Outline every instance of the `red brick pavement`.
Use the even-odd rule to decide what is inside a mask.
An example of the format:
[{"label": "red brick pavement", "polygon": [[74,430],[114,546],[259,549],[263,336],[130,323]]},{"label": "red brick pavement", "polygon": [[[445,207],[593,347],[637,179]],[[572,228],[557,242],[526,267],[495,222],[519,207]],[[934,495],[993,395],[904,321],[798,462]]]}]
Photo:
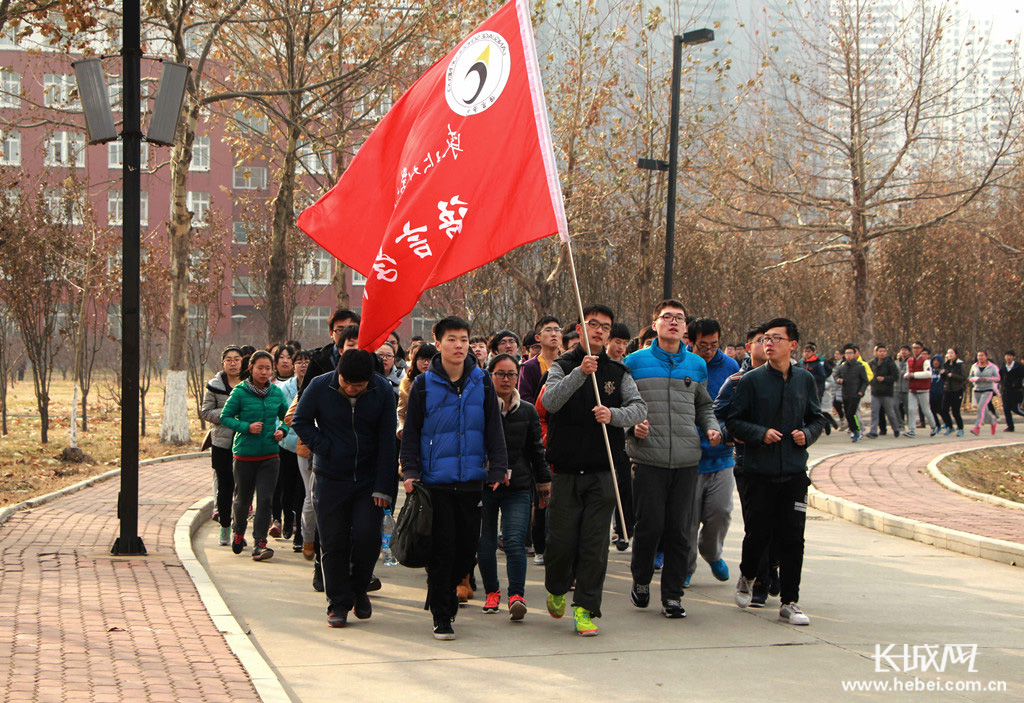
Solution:
[{"label": "red brick pavement", "polygon": [[111,479],[29,511],[14,514],[0,529],[0,672],[0,690],[4,701],[153,701],[259,701],[249,677],[210,618],[172,546],[175,523],[192,504],[209,493],[211,474],[208,457],[149,465],[140,468],[139,532],[150,555],[143,557],[109,557],[109,548],[117,534],[116,503],[119,479]]},{"label": "red brick pavement", "polygon": [[974,500],[944,488],[929,475],[926,465],[937,456],[948,451],[990,446],[990,441],[961,441],[955,443],[935,444],[853,453],[826,459],[812,468],[811,477],[816,488],[824,493],[841,498],[887,513],[977,535],[1024,544],[1024,512]]}]

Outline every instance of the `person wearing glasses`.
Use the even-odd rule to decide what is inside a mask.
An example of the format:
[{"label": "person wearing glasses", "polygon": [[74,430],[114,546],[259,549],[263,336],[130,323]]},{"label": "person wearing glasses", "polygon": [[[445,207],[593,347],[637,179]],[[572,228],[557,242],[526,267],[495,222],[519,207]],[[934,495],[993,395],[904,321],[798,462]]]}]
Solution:
[{"label": "person wearing glasses", "polygon": [[358,325],[360,321],[360,316],[351,310],[343,309],[338,309],[330,317],[328,327],[332,342],[313,352],[300,390],[304,390],[315,377],[336,370],[343,344],[342,335],[349,326]]},{"label": "person wearing glasses", "polygon": [[538,355],[523,364],[520,371],[518,386],[518,391],[522,399],[531,404],[535,403],[541,386],[540,382],[542,377],[559,354],[562,336],[562,330],[559,320],[552,316],[543,316],[537,322],[534,329],[538,336],[541,349]]},{"label": "person wearing glasses", "polygon": [[498,537],[498,513],[501,512],[501,532],[506,561],[508,610],[510,621],[521,621],[526,615],[525,585],[527,565],[526,542],[535,485],[540,505],[546,505],[550,492],[551,475],[545,460],[539,417],[534,405],[521,400],[516,384],[519,376],[519,364],[513,355],[503,353],[492,358],[488,365],[501,412],[509,468],[502,483],[495,491],[483,491],[481,507],[481,527],[478,561],[486,595],[483,613],[497,613],[500,607],[501,595],[496,556]]},{"label": "person wearing glasses", "polygon": [[753,589],[765,553],[773,543],[777,546],[781,586],[779,618],[792,625],[809,625],[809,620],[798,604],[804,547],[807,490],[810,482],[807,472],[808,448],[823,433],[825,420],[821,414],[814,377],[808,371],[792,366],[791,357],[800,342],[797,324],[786,318],[776,318],[766,324],[766,331],[761,340],[768,362],[742,376],[737,383],[726,421],[728,433],[744,446],[743,469],[746,486],[746,505],[744,511],[744,533],[739,577],[734,598],[738,607],[745,608],[751,604]]},{"label": "person wearing glasses", "polygon": [[601,617],[601,603],[608,558],[610,520],[616,504],[612,470],[601,426],[605,425],[612,453],[623,446],[625,429],[644,421],[648,409],[627,367],[610,359],[604,351],[614,320],[613,310],[603,305],[591,305],[583,310],[583,324],[575,326],[579,336],[586,335],[590,354],[583,344],[557,358],[548,369],[543,399],[548,421],[547,459],[553,470],[551,497],[548,507],[548,534],[545,553],[547,600],[548,612],[555,618],[563,617],[566,606],[566,595],[575,583],[572,606],[575,631],[582,636],[594,636],[599,632],[591,619]]},{"label": "person wearing glasses", "polygon": [[[687,332],[686,309],[680,301],[662,300],[654,309],[652,328],[658,334],[651,345],[628,356],[626,363],[648,408],[647,419],[636,425],[627,441],[626,450],[633,464],[633,493],[635,528],[631,563],[632,585],[629,598],[637,608],[647,608],[660,540],[663,546],[664,560],[660,580],[661,612],[666,618],[679,619],[687,615],[681,603],[691,548],[691,533],[699,466],[702,454],[701,435],[705,436],[711,448],[721,444],[720,427],[713,413],[713,401],[708,391],[708,366],[700,355],[687,351],[684,342]],[[716,354],[719,335],[710,333],[711,324],[694,325],[694,331],[700,331],[706,348],[714,341]],[[730,373],[738,369],[733,362]]]},{"label": "person wearing glasses", "polygon": [[395,345],[389,341],[385,341],[376,351],[376,355],[380,360],[383,368],[381,373],[391,385],[394,391],[397,400],[402,377],[401,372],[396,364],[397,352]]}]

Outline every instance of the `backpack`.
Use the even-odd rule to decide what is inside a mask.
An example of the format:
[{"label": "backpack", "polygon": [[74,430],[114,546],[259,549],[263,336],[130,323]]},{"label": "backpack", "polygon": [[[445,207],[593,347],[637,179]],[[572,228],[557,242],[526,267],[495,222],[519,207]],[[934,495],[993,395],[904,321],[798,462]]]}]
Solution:
[{"label": "backpack", "polygon": [[413,492],[408,494],[396,522],[390,544],[393,554],[400,564],[410,568],[420,568],[428,565],[432,547],[432,506],[430,492],[420,481],[413,481]]}]

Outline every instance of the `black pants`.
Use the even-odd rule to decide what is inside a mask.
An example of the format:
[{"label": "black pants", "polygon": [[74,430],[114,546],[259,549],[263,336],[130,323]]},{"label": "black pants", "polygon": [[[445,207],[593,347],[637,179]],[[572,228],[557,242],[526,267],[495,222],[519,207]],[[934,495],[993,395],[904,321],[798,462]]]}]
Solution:
[{"label": "black pants", "polygon": [[[300,494],[301,484],[301,478],[298,468],[297,455],[293,452],[282,448],[279,453],[280,459],[280,470],[274,494],[273,501],[272,519],[281,522],[282,525],[295,524],[296,519],[301,515],[301,507],[304,490]],[[296,501],[298,497],[298,509],[296,509]]]},{"label": "black pants", "polygon": [[1012,391],[1004,394],[1002,400],[1005,420],[1008,429],[1013,431],[1014,427],[1013,415],[1015,412],[1019,415],[1024,416],[1020,411],[1020,404],[1022,399],[1020,395],[1017,391]]},{"label": "black pants", "polygon": [[234,533],[244,535],[247,527],[249,507],[253,505],[255,495],[255,511],[253,521],[253,537],[256,543],[266,540],[271,522],[271,505],[273,492],[279,470],[279,458],[276,456],[258,461],[233,460],[234,481],[237,490],[232,503],[233,519],[232,528]]},{"label": "black pants", "polygon": [[933,394],[929,396],[929,403],[931,411],[936,420],[936,424],[938,425],[941,415],[944,393],[937,396]]},{"label": "black pants", "polygon": [[603,588],[607,568],[609,541],[609,525],[615,506],[613,479],[610,470],[594,473],[555,473],[552,478],[552,488],[548,511],[548,535],[545,556],[545,585],[548,592],[556,596],[566,594],[575,582],[576,586],[572,605],[581,607],[589,611],[593,617],[600,617]]},{"label": "black pants", "polygon": [[458,599],[456,587],[474,567],[479,544],[481,525],[480,509],[481,491],[458,491],[427,486],[431,496],[433,513],[432,532],[432,548],[428,568],[428,584],[427,605],[435,619],[453,619],[458,611]]},{"label": "black pants", "polygon": [[[767,587],[770,577],[770,568],[778,565],[778,540],[773,537],[768,548],[759,558],[756,580]],[[740,499],[741,511],[745,526],[749,521],[748,511],[751,503],[748,495],[749,489],[749,484],[746,479],[746,475],[738,463],[734,469],[734,476],[738,494]]]},{"label": "black pants", "polygon": [[653,578],[655,553],[664,551],[664,564],[661,576],[661,601],[681,599],[683,593],[683,584],[687,574],[690,549],[696,550],[696,545],[691,545],[690,540],[698,467],[662,468],[641,464],[634,464],[633,496],[635,523],[631,569],[633,580],[640,584],[649,584]]},{"label": "black pants", "polygon": [[352,608],[356,596],[365,594],[376,561],[381,549],[381,525],[383,509],[373,504],[372,483],[358,485],[354,482],[327,478],[320,474],[313,474],[312,496],[321,546],[320,560],[329,609],[344,612]]},{"label": "black pants", "polygon": [[858,434],[862,433],[858,413],[861,397],[858,396],[848,399],[844,396],[843,404],[845,417],[847,422],[849,431]]},{"label": "black pants", "polygon": [[745,477],[747,498],[745,509],[744,535],[740,568],[742,575],[749,579],[758,577],[764,555],[773,539],[778,540],[782,604],[798,602],[804,549],[804,534],[806,518],[806,499],[809,480],[806,474],[797,475],[787,481],[775,483],[764,477],[747,473]]},{"label": "black pants", "polygon": [[[635,519],[633,507],[632,488],[632,468],[630,462],[616,462],[616,479],[623,510],[625,514],[625,526],[631,539],[635,528]],[[614,532],[620,539],[624,538],[622,526],[623,517],[616,508],[613,514]]]},{"label": "black pants", "polygon": [[231,506],[234,489],[233,458],[231,449],[223,448],[213,445],[211,449],[211,462],[217,478],[217,485],[216,506],[218,513],[218,519],[221,527],[231,527]]},{"label": "black pants", "polygon": [[537,504],[537,495],[535,491],[534,496],[534,505],[532,519],[532,524],[530,534],[534,549],[537,554],[544,554],[546,547],[547,525],[547,508],[540,508]]},{"label": "black pants", "polygon": [[954,417],[958,429],[963,431],[964,425],[961,413],[961,409],[963,398],[963,390],[957,391],[947,391],[943,392],[940,415],[944,423],[947,427],[952,427]]}]

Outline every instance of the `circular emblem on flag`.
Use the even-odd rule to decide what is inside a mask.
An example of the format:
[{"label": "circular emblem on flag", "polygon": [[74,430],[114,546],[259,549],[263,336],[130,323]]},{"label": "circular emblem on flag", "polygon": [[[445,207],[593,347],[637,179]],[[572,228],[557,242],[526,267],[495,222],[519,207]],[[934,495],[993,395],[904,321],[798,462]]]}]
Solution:
[{"label": "circular emblem on flag", "polygon": [[457,114],[467,116],[477,114],[487,109],[496,102],[506,85],[511,69],[511,64],[508,44],[502,36],[492,31],[484,31],[469,37],[463,44],[452,59],[446,72],[445,92],[448,105]]}]

